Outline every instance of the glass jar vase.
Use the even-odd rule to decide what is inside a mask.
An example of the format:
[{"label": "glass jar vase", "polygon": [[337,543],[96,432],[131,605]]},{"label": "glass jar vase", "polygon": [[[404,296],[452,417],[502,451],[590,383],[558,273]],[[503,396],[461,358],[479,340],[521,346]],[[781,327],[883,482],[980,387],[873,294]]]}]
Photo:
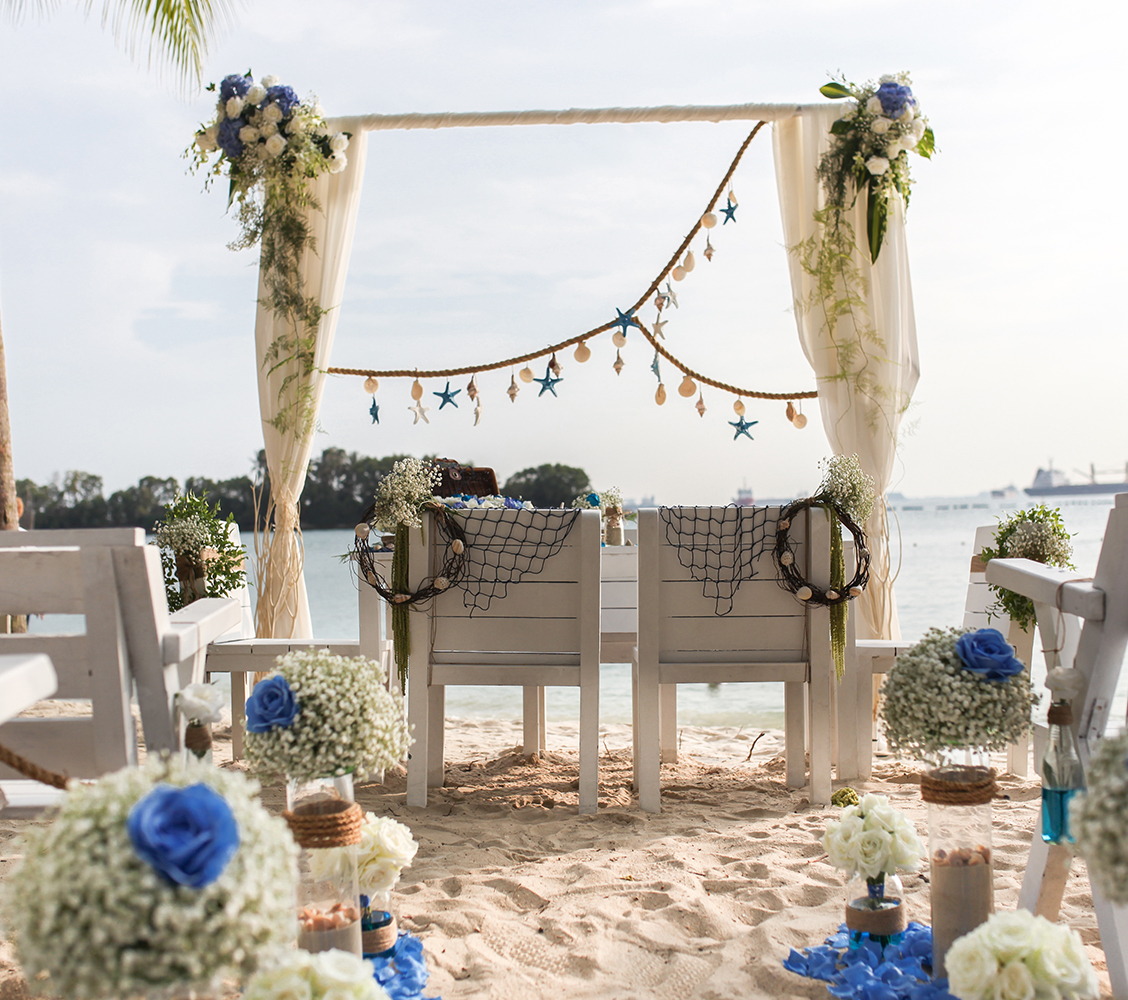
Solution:
[{"label": "glass jar vase", "polygon": [[363,955],[368,958],[385,956],[394,950],[398,934],[398,926],[392,907],[391,892],[386,890],[368,895],[360,893]]},{"label": "glass jar vase", "polygon": [[902,902],[903,887],[900,878],[894,874],[887,874],[882,878],[870,880],[858,874],[849,882],[845,920],[849,934],[849,949],[854,950],[861,948],[867,941],[871,941],[883,949],[888,945],[900,943],[907,926],[907,914]]},{"label": "glass jar vase", "polygon": [[351,774],[303,782],[287,781],[287,809],[285,817],[300,848],[298,899],[298,947],[312,953],[336,949],[362,955],[361,908],[358,887],[358,849],[363,812],[354,802]]},{"label": "glass jar vase", "polygon": [[922,776],[922,797],[928,805],[931,915],[933,948],[932,975],[936,977],[946,977],[945,957],[952,943],[986,921],[994,910],[992,831],[992,800],[996,791],[995,772],[983,764],[959,764],[949,763],[926,771]]}]

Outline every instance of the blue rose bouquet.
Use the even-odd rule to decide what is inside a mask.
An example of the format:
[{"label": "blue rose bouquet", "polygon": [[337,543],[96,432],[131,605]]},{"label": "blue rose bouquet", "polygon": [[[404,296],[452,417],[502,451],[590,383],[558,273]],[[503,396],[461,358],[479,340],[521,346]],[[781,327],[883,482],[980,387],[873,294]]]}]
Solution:
[{"label": "blue rose bouquet", "polygon": [[327,650],[302,650],[277,658],[277,673],[258,683],[246,703],[247,731],[245,748],[248,762],[257,773],[283,775],[300,783],[328,776],[361,775],[398,765],[405,757],[412,738],[404,717],[403,698],[386,690],[384,673],[377,661],[331,655]]},{"label": "blue rose bouquet", "polygon": [[1029,730],[1031,709],[1038,699],[1031,691],[1028,673],[998,629],[971,630],[933,628],[907,652],[899,656],[884,682],[882,714],[888,740],[894,749],[910,751],[924,758],[950,749],[1003,750]]},{"label": "blue rose bouquet", "polygon": [[258,784],[237,772],[223,771],[195,761],[153,758],[140,768],[126,768],[89,785],[73,785],[52,824],[31,829],[24,837],[21,860],[3,884],[0,909],[28,981],[47,973],[49,993],[70,998],[117,997],[194,990],[210,992],[221,979],[249,977],[263,964],[273,964],[293,940],[298,851],[284,821],[267,813],[257,800]]}]

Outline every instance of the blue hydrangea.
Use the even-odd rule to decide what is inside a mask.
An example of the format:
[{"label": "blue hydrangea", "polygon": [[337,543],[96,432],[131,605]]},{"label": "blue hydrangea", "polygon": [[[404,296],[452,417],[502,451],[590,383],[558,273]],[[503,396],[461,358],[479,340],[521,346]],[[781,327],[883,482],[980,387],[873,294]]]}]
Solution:
[{"label": "blue hydrangea", "polygon": [[232,74],[225,77],[220,83],[220,98],[225,102],[234,96],[244,97],[251,86],[251,77],[236,74]]},{"label": "blue hydrangea", "polygon": [[289,116],[293,108],[299,104],[299,98],[291,87],[283,85],[275,85],[267,89],[266,103],[276,103],[285,117]]},{"label": "blue hydrangea", "polygon": [[880,84],[875,95],[881,103],[884,114],[888,117],[896,119],[903,114],[906,105],[915,105],[915,100],[912,95],[911,88],[891,81]]},{"label": "blue hydrangea", "polygon": [[221,150],[231,159],[238,159],[244,152],[244,144],[239,137],[239,133],[246,123],[242,118],[230,118],[223,121],[219,127],[216,141]]}]

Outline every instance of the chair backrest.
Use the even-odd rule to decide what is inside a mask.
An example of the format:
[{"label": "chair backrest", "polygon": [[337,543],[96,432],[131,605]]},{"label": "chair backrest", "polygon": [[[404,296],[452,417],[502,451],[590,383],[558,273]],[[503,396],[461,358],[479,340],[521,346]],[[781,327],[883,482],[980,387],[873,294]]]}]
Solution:
[{"label": "chair backrest", "polygon": [[[490,596],[475,601],[467,590],[457,586],[435,598],[432,609],[433,663],[469,663],[487,656],[496,663],[508,659],[521,664],[560,662],[560,657],[576,658],[594,642],[598,651],[600,573],[599,512],[579,511],[566,535],[559,537],[573,512],[482,509],[461,512],[472,554],[468,583],[476,590],[475,568],[482,560],[502,567],[502,575],[516,568],[519,579]],[[412,547],[412,580],[435,575],[445,559],[447,539],[437,530],[433,515],[428,516],[425,528],[429,545]],[[556,552],[544,559],[550,536],[560,541]]]},{"label": "chair backrest", "polygon": [[969,580],[962,624],[966,628],[976,629],[990,627],[998,629],[1004,636],[1009,633],[1010,619],[1005,613],[994,613],[988,617],[988,609],[995,604],[996,598],[987,582],[985,574],[986,565],[980,557],[984,548],[993,547],[997,525],[984,525],[976,528],[969,572]]}]

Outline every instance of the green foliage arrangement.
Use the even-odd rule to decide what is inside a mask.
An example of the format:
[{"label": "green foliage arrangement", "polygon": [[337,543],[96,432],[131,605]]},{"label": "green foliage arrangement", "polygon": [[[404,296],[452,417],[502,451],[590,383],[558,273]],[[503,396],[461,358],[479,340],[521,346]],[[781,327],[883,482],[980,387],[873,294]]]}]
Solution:
[{"label": "green foliage arrangement", "polygon": [[230,513],[224,521],[219,514],[219,504],[209,505],[205,496],[197,496],[190,492],[176,498],[166,509],[164,519],[154,526],[155,542],[160,548],[169,611],[175,611],[201,597],[226,597],[245,584],[244,550],[232,541],[228,530],[235,520]]},{"label": "green foliage arrangement", "polygon": [[[1071,536],[1066,529],[1059,509],[1040,504],[1026,510],[1016,511],[1000,522],[995,534],[995,546],[983,548],[980,559],[985,563],[994,558],[1025,558],[1054,567],[1073,569]],[[1006,615],[1027,632],[1036,621],[1034,605],[1030,598],[1001,587],[991,584],[990,588],[997,600],[988,611],[989,617]]]}]

